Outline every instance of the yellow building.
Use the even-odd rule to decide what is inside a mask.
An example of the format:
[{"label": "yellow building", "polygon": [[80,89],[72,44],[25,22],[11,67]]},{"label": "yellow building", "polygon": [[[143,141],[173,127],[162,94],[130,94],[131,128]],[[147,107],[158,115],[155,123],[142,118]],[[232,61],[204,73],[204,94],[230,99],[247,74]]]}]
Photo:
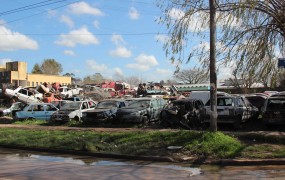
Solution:
[{"label": "yellow building", "polygon": [[1,85],[2,83],[13,84],[11,85],[15,87],[22,86],[36,86],[45,82],[48,84],[52,84],[53,83],[58,82],[62,85],[70,85],[71,83],[71,77],[65,76],[50,75],[44,74],[31,74],[27,73],[27,64],[28,63],[24,62],[14,61],[16,62],[8,62],[6,63],[6,67],[4,66],[0,66],[0,81]]}]

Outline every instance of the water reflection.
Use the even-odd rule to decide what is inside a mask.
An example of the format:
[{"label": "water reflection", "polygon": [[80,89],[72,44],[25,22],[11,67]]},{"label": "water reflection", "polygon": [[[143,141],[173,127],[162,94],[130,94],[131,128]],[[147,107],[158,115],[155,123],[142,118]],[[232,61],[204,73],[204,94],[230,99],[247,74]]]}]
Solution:
[{"label": "water reflection", "polygon": [[92,179],[198,179],[196,180],[205,179],[270,179],[284,179],[285,173],[285,166],[261,166],[229,167],[209,166],[193,167],[189,164],[167,163],[160,163],[145,161],[128,161],[116,159],[104,159],[87,156],[73,156],[65,154],[56,154],[32,152],[0,148],[0,178],[11,179]]}]

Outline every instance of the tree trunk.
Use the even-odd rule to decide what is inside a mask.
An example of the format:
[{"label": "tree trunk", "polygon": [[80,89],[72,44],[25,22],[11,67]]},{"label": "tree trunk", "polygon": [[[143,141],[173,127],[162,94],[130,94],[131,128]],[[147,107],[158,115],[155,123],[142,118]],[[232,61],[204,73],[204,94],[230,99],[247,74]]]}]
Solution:
[{"label": "tree trunk", "polygon": [[210,83],[211,87],[210,94],[211,110],[210,119],[210,128],[209,130],[213,132],[217,131],[217,83],[216,64],[216,18],[216,4],[215,0],[209,0],[210,10]]}]

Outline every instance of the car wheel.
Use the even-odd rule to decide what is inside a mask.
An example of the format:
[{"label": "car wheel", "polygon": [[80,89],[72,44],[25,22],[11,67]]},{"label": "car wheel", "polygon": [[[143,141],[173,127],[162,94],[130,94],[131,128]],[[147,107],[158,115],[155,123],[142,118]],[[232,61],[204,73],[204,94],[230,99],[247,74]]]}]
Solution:
[{"label": "car wheel", "polygon": [[75,121],[80,121],[81,120],[80,117],[76,116],[74,118]]},{"label": "car wheel", "polygon": [[241,116],[237,116],[234,123],[233,124],[234,129],[237,130],[241,129],[242,116],[241,118]]},{"label": "car wheel", "polygon": [[147,116],[143,116],[142,119],[142,121],[141,121],[143,125],[148,125],[149,123],[149,118]]}]

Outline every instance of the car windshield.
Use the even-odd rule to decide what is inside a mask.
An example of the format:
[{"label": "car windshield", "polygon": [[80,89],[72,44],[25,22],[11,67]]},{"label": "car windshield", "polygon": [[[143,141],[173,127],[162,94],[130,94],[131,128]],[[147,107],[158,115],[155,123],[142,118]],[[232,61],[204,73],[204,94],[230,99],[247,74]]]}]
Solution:
[{"label": "car windshield", "polygon": [[103,102],[99,102],[97,105],[96,109],[109,109],[117,107],[116,102],[115,102],[101,101]]},{"label": "car windshield", "polygon": [[148,100],[133,100],[135,101],[131,101],[131,104],[130,102],[129,107],[149,107],[150,101]]},{"label": "car windshield", "polygon": [[65,104],[61,107],[61,110],[76,110],[80,109],[80,107],[82,103],[83,102],[69,102]]},{"label": "car windshield", "polygon": [[285,109],[285,99],[272,99],[268,101],[268,109],[275,110],[281,109]]}]

